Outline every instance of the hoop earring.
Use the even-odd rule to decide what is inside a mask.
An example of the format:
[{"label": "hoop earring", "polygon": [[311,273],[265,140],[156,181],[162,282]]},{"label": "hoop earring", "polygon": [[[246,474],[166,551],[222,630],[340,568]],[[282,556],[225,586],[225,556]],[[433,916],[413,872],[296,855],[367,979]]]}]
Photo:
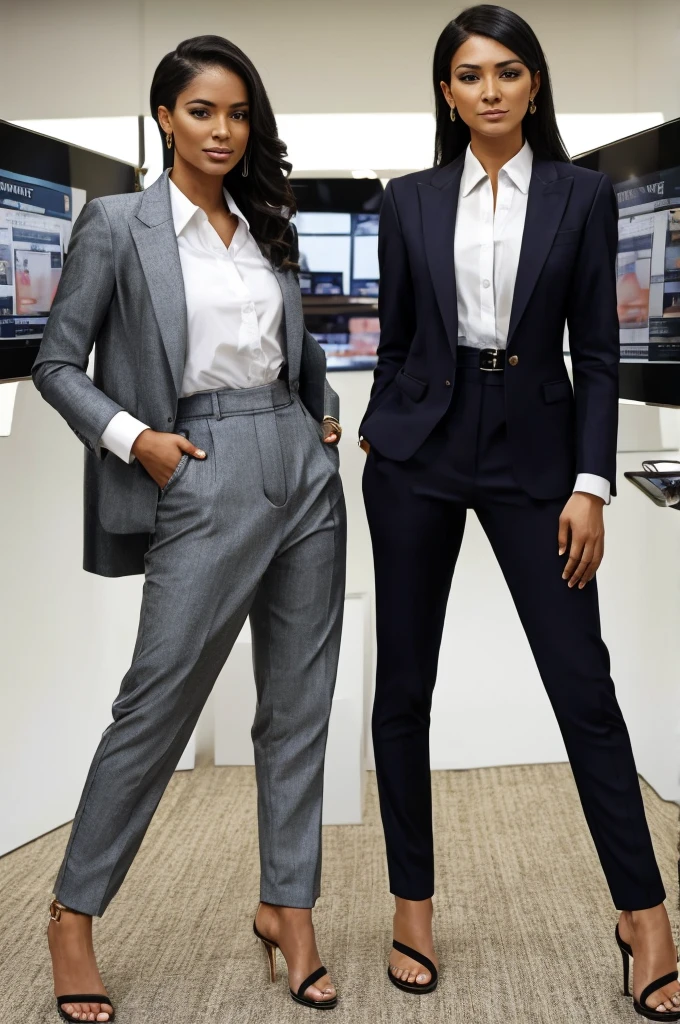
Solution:
[{"label": "hoop earring", "polygon": [[173,138],[172,133],[166,133],[166,144],[168,149],[171,149],[173,145]]},{"label": "hoop earring", "polygon": [[455,108],[451,107],[450,110],[450,120],[455,123],[456,117],[456,113]]},{"label": "hoop earring", "polygon": [[243,158],[242,177],[248,177],[249,173],[248,152],[247,154],[247,150]]},{"label": "hoop earring", "polygon": [[531,115],[535,114],[537,109],[534,101],[532,97],[530,101],[529,111]]}]

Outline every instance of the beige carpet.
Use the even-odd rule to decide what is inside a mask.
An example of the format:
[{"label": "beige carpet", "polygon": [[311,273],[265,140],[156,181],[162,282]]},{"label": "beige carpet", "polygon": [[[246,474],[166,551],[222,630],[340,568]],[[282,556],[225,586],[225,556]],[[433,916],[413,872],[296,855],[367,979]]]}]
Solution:
[{"label": "beige carpet", "polygon": [[[319,947],[338,987],[342,1004],[327,1019],[347,1022],[425,1024],[478,1021],[493,1024],[611,1024],[639,1019],[620,993],[620,958],[612,937],[616,916],[584,822],[568,765],[548,765],[433,773],[437,854],[436,940],[442,968],[438,992],[421,998],[399,993],[385,977],[391,917],[374,775],[369,776],[365,825],[325,828],[323,894],[315,912]],[[289,998],[284,968],[276,985],[269,984],[263,952],[252,936],[251,923],[258,897],[258,866],[253,769],[204,767],[175,775],[124,886],[95,930],[103,976],[116,1005],[118,1024],[274,1024],[318,1020],[317,1012],[296,1006]],[[64,827],[0,860],[0,1021],[33,1024],[58,1020],[51,996],[51,978],[44,934],[48,897],[68,834]],[[648,816],[669,897],[668,905],[677,934],[677,805],[665,803],[644,786]]]}]

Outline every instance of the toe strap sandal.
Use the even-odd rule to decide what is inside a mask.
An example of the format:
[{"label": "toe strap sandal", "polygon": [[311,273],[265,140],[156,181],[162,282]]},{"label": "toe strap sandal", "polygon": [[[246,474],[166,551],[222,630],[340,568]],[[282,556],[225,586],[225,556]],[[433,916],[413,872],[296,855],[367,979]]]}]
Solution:
[{"label": "toe strap sandal", "polygon": [[[314,1000],[303,996],[306,989],[328,973],[326,967],[322,966],[313,971],[301,984],[296,992],[289,988],[291,997],[296,1003],[317,1009],[330,1009],[336,1007],[338,1002],[337,996],[326,1000]],[[253,920],[253,930],[255,935],[262,943],[267,954],[269,964],[271,981],[276,982],[276,952],[279,948],[277,943],[261,934]]]},{"label": "toe strap sandal", "polygon": [[438,972],[433,962],[423,954],[408,946],[394,939],[392,946],[395,950],[411,958],[431,973],[431,980],[426,984],[404,981],[394,976],[389,965],[387,971],[390,981],[398,988],[406,992],[418,994],[426,994],[435,990],[438,983]]},{"label": "toe strap sandal", "polygon": [[[657,1021],[665,1021],[669,1024],[680,1021],[680,1009],[676,1011],[658,1011],[647,1004],[647,999],[656,991],[678,979],[678,971],[676,970],[652,982],[642,991],[639,1002],[633,996],[633,1006],[636,1012],[647,1019]],[[633,948],[621,938],[617,923],[615,931],[615,940],[622,954],[623,970],[623,995],[632,996],[629,985],[630,977],[630,965],[633,959]]]},{"label": "toe strap sandal", "polygon": [[[93,1003],[111,1005],[109,996],[101,994],[76,994],[72,995],[64,995],[57,997],[56,1003],[58,1012],[61,1019],[72,1024],[82,1024],[88,1015],[81,1017],[73,1016],[62,1009],[63,1005],[81,1003]],[[106,1024],[111,1024],[115,1018],[115,1011],[100,1011],[105,1013],[109,1013],[109,1017]]]}]

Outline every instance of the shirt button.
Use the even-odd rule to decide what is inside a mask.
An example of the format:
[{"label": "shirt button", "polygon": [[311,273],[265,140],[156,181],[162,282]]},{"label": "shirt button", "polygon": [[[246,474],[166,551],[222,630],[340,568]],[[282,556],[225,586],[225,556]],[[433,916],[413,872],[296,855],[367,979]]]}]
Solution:
[{"label": "shirt button", "polygon": [[517,355],[514,355],[510,356],[508,361],[510,366],[517,366],[519,362],[519,358]]},{"label": "shirt button", "polygon": [[483,286],[485,289],[489,287],[490,286],[490,282],[488,279],[484,279],[482,282]]}]

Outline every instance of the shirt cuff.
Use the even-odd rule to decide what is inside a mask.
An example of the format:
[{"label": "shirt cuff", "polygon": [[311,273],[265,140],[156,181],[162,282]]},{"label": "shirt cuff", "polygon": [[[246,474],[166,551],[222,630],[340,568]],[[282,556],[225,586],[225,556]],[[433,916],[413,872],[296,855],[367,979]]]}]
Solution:
[{"label": "shirt cuff", "polygon": [[124,411],[115,414],[101,436],[100,444],[128,464],[134,462],[134,457],[131,452],[132,447],[137,438],[148,426]]},{"label": "shirt cuff", "polygon": [[592,494],[598,496],[604,501],[606,505],[609,505],[611,500],[611,486],[609,481],[601,476],[587,473],[582,473],[577,475],[574,491],[578,491]]}]

